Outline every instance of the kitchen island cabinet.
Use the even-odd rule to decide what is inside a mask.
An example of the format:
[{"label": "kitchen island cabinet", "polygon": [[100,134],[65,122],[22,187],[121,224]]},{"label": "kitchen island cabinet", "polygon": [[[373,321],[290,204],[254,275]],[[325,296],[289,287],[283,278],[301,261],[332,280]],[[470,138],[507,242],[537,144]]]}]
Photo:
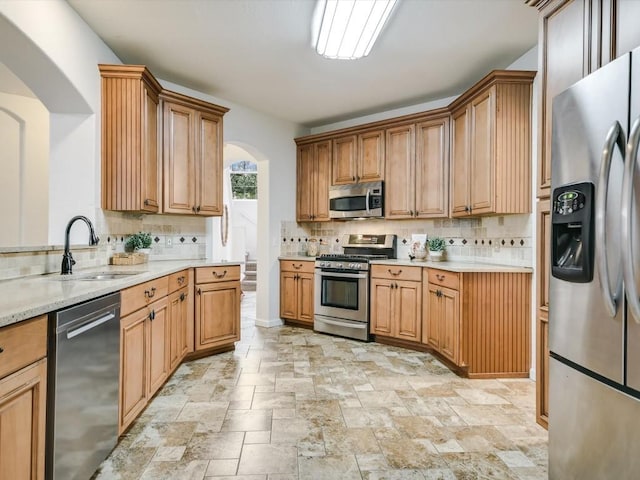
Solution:
[{"label": "kitchen island cabinet", "polygon": [[280,260],[280,317],[288,323],[294,324],[306,327],[312,327],[314,320],[314,276],[315,266],[314,261],[304,261]]},{"label": "kitchen island cabinet", "polygon": [[45,357],[47,352],[47,316],[42,316],[16,325],[0,328],[0,480],[44,480],[45,460],[45,430],[47,361]]}]

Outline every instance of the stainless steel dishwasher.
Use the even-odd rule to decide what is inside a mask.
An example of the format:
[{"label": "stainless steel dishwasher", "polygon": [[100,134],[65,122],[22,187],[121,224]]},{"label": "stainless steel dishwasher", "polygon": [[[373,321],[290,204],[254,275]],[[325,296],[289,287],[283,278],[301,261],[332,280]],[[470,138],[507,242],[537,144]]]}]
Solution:
[{"label": "stainless steel dishwasher", "polygon": [[120,293],[118,292],[65,309],[50,314],[48,390],[46,472],[46,480],[88,480],[117,443],[120,339]]}]

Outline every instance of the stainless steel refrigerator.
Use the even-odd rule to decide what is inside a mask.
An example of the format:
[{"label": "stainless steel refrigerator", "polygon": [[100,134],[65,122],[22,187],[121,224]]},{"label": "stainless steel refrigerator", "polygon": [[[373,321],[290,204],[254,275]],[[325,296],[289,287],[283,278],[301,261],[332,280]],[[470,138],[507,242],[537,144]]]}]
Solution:
[{"label": "stainless steel refrigerator", "polygon": [[549,476],[552,480],[581,479],[638,479],[640,475],[640,168],[636,168],[640,135],[640,48],[592,73],[556,97],[553,102],[551,271],[549,308],[550,350]]}]

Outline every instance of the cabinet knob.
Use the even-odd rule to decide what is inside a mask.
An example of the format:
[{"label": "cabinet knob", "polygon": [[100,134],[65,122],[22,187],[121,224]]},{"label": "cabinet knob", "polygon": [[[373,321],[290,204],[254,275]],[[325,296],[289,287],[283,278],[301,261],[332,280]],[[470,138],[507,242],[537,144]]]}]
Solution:
[{"label": "cabinet knob", "polygon": [[0,353],[3,353],[4,351],[4,350],[1,346],[0,348]]},{"label": "cabinet knob", "polygon": [[149,299],[154,297],[156,292],[156,287],[152,287],[151,290],[146,290],[144,291],[145,297]]},{"label": "cabinet knob", "polygon": [[151,203],[150,202],[149,199],[145,199],[144,201],[144,205],[147,206]]},{"label": "cabinet knob", "polygon": [[356,182],[354,181],[356,181],[356,176],[352,176],[352,181]]},{"label": "cabinet knob", "polygon": [[197,294],[200,295],[201,295],[201,290],[199,287],[197,290]]},{"label": "cabinet knob", "polygon": [[196,213],[199,213],[201,209],[200,205],[199,204],[196,208]]},{"label": "cabinet knob", "polygon": [[180,299],[181,302],[185,300],[187,295],[183,292],[182,294],[181,292]]},{"label": "cabinet knob", "polygon": [[191,209],[193,213],[196,213],[196,207],[194,206],[192,206]]}]

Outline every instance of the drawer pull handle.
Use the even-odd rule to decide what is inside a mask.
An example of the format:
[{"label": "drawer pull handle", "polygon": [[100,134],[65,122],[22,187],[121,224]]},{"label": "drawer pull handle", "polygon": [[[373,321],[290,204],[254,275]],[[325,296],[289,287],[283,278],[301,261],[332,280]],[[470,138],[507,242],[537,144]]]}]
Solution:
[{"label": "drawer pull handle", "polygon": [[297,264],[299,265],[293,264],[292,265],[292,266],[294,269],[299,270],[301,267],[302,269],[303,264]]},{"label": "drawer pull handle", "polygon": [[150,322],[151,320],[152,322],[155,318],[155,312],[156,311],[152,310],[149,315]]},{"label": "drawer pull handle", "polygon": [[396,272],[394,272],[390,269],[388,269],[388,271],[391,275],[396,276],[400,275],[402,273],[402,269],[401,269]]},{"label": "drawer pull handle", "polygon": [[227,273],[227,270],[224,270],[222,274],[219,274],[215,271],[213,271],[213,273],[214,277],[220,279],[225,277]]},{"label": "drawer pull handle", "polygon": [[187,295],[185,293],[181,293],[180,298],[180,300],[181,302],[185,300]]},{"label": "drawer pull handle", "polygon": [[200,295],[201,295],[201,290],[199,287],[197,290],[197,294]]},{"label": "drawer pull handle", "polygon": [[445,275],[437,274],[436,273],[436,277],[439,281],[443,281],[445,279]]},{"label": "drawer pull handle", "polygon": [[185,281],[185,276],[181,276],[177,278],[177,282],[181,287]]},{"label": "drawer pull handle", "polygon": [[154,297],[156,292],[156,287],[152,287],[151,290],[146,290],[144,291],[145,297],[149,299]]}]

